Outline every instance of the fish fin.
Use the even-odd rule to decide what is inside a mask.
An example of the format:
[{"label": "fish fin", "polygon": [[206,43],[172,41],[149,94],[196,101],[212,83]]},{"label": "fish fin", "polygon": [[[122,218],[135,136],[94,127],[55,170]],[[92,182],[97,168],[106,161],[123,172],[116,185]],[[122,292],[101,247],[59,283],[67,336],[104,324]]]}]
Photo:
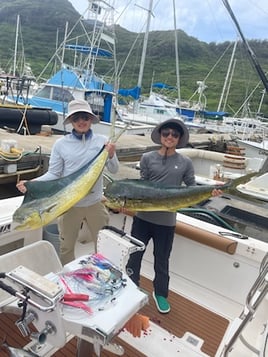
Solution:
[{"label": "fish fin", "polygon": [[45,211],[46,212],[50,212],[58,205],[56,204],[52,204],[52,205],[48,207]]},{"label": "fish fin", "polygon": [[56,179],[58,180],[44,181],[29,181],[25,183],[25,185],[27,189],[23,202],[24,203],[37,199],[41,199],[45,197],[49,197],[55,194],[65,187],[66,183],[61,180],[62,179]]}]

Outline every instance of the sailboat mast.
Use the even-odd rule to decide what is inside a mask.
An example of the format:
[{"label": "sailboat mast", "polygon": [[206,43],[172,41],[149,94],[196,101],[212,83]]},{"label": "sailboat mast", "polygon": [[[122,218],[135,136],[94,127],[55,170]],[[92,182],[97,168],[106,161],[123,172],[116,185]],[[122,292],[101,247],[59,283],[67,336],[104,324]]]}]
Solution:
[{"label": "sailboat mast", "polygon": [[222,0],[224,5],[225,6],[233,21],[238,31],[243,43],[246,50],[252,63],[258,74],[264,86],[267,93],[268,93],[268,80],[266,76],[259,63],[255,54],[249,45],[243,34],[236,18],[227,0]]},{"label": "sailboat mast", "polygon": [[138,78],[138,82],[137,84],[140,89],[141,89],[143,76],[144,67],[145,63],[145,59],[147,48],[149,32],[151,19],[153,3],[153,0],[150,0],[150,3],[148,12],[146,29],[144,37],[143,47],[141,59],[139,74]]},{"label": "sailboat mast", "polygon": [[227,72],[223,88],[221,95],[220,102],[219,100],[217,111],[219,112],[221,109],[222,104],[224,96],[226,89],[227,84],[230,79],[230,75],[234,60],[234,56],[236,51],[237,45],[237,41],[235,41],[231,57]]},{"label": "sailboat mast", "polygon": [[20,19],[20,15],[17,15],[16,33],[15,42],[14,56],[13,69],[13,76],[17,75],[16,74],[17,60],[17,56],[18,40],[19,29]]},{"label": "sailboat mast", "polygon": [[179,105],[181,100],[180,87],[180,81],[179,64],[178,47],[177,29],[176,20],[176,19],[175,0],[173,0],[173,9],[174,23],[174,27],[175,45],[175,51],[176,69],[176,81],[178,97],[178,103]]}]

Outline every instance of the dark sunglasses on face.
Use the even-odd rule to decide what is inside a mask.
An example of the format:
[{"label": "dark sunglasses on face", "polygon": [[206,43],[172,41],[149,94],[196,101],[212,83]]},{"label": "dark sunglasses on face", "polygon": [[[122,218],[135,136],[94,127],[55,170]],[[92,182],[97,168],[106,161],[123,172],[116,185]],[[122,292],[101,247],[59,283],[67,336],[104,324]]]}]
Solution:
[{"label": "dark sunglasses on face", "polygon": [[71,121],[75,123],[82,119],[84,121],[89,121],[91,118],[89,114],[87,113],[80,112],[80,113],[73,114],[71,117]]},{"label": "dark sunglasses on face", "polygon": [[174,130],[167,129],[163,129],[161,132],[161,137],[162,135],[165,139],[166,138],[170,135],[174,138],[177,138],[175,139],[179,138],[180,134],[178,131]]}]

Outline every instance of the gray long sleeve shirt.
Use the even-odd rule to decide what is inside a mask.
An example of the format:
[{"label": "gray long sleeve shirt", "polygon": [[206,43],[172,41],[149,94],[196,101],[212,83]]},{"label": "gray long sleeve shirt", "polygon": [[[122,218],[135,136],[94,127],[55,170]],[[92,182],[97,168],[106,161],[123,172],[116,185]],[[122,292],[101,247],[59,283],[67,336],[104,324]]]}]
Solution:
[{"label": "gray long sleeve shirt", "polygon": [[[164,157],[157,152],[159,151],[154,151],[143,154],[140,163],[141,179],[157,182],[161,182],[171,186],[181,186],[183,183],[188,186],[191,185],[195,185],[195,179],[194,168],[191,159],[176,152],[174,155]],[[160,225],[175,226],[176,222],[176,212],[153,211],[155,212],[137,212],[138,217],[146,221]]]}]

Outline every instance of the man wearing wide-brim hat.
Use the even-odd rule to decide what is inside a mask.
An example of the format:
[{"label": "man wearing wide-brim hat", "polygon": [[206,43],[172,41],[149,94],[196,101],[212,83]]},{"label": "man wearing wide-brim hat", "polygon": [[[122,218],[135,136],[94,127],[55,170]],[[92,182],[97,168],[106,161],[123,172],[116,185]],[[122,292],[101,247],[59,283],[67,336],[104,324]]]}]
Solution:
[{"label": "man wearing wide-brim hat", "polygon": [[[71,123],[72,127],[72,131],[56,140],[52,148],[50,158],[48,172],[35,180],[46,181],[62,178],[69,175],[77,171],[92,160],[100,153],[104,146],[108,153],[108,159],[106,163],[106,167],[110,173],[116,173],[119,168],[119,163],[116,153],[114,143],[109,143],[106,136],[98,134],[93,131],[92,124],[98,123],[99,119],[93,112],[88,102],[81,99],[77,99],[70,102],[68,106],[68,114],[65,120],[65,124]],[[109,216],[108,212],[102,201],[103,199],[103,178],[101,173],[92,189],[88,194],[61,216],[59,217],[58,222],[60,241],[60,258],[63,265],[75,259],[74,251],[76,242],[82,223],[86,222],[89,229],[89,238],[96,244],[98,232],[102,227],[108,224]],[[16,185],[21,192],[25,193],[26,189],[23,180]],[[70,199],[67,195],[66,200]]]},{"label": "man wearing wide-brim hat", "polygon": [[[161,123],[153,129],[151,136],[153,142],[160,145],[159,150],[144,153],[140,161],[140,171],[141,179],[156,182],[160,182],[169,186],[179,186],[183,183],[187,185],[195,185],[195,181],[194,168],[191,160],[176,151],[177,148],[185,147],[188,143],[189,137],[189,133],[187,128],[184,123],[180,120],[172,118]],[[172,247],[176,221],[176,212],[171,212],[158,211],[154,212],[137,212],[133,219],[131,234],[146,244],[146,247],[152,237],[154,248],[154,261],[155,277],[153,282],[154,288],[153,297],[159,312],[167,314],[170,310],[170,306],[168,301],[169,279],[169,259]],[[127,265],[127,269],[132,272],[131,278],[137,284],[139,284],[141,263],[144,252],[137,252],[131,255]]]},{"label": "man wearing wide-brim hat", "polygon": [[[141,179],[156,182],[162,183],[168,186],[181,186],[183,183],[188,186],[196,184],[195,179],[194,168],[191,159],[179,153],[176,149],[184,147],[188,144],[189,138],[189,133],[187,128],[181,120],[172,118],[161,123],[152,130],[151,138],[153,142],[160,145],[159,150],[144,153],[140,161],[140,171]],[[154,288],[153,297],[158,311],[162,313],[168,313],[170,310],[170,305],[168,301],[169,281],[169,259],[172,248],[176,222],[176,212],[153,211],[155,212],[137,212],[133,219],[131,235],[142,241],[146,247],[150,240],[153,240],[154,267],[155,275],[153,283]],[[141,263],[144,252],[137,252],[131,255],[127,265],[127,270],[133,273],[130,276],[137,285],[139,284]]]},{"label": "man wearing wide-brim hat", "polygon": [[154,143],[162,145],[161,138],[161,131],[166,128],[170,129],[174,129],[175,131],[179,133],[179,140],[177,141],[176,148],[181,148],[187,146],[189,139],[189,132],[185,124],[181,120],[177,119],[169,119],[165,121],[156,126],[152,132],[151,137],[151,138]]}]

